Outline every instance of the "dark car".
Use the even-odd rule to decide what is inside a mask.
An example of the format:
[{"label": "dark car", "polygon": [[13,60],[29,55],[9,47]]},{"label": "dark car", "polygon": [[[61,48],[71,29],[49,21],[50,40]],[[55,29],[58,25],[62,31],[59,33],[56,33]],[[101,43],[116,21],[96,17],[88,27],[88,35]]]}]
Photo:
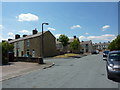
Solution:
[{"label": "dark car", "polygon": [[107,57],[110,51],[104,51],[103,54],[103,60],[107,60]]},{"label": "dark car", "polygon": [[107,73],[108,80],[109,79],[115,79],[120,80],[120,51],[112,51],[110,52],[109,52],[106,65]]}]

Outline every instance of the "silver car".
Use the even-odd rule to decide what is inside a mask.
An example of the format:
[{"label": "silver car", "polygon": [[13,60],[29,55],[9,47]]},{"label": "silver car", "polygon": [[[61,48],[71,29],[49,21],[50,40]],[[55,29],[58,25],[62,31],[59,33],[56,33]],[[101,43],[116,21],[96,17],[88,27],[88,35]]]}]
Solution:
[{"label": "silver car", "polygon": [[107,75],[108,79],[115,79],[120,80],[120,51],[113,51],[109,52],[107,59],[106,67],[107,71]]}]

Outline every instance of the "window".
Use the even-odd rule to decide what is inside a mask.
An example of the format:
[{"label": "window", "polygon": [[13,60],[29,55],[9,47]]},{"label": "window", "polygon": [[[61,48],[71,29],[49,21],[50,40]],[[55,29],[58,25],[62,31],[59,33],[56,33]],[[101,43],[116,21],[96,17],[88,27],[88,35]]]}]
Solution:
[{"label": "window", "polygon": [[19,51],[18,48],[19,50],[19,45],[17,41],[16,46],[16,57],[20,56],[19,55]]},{"label": "window", "polygon": [[86,44],[86,48],[88,48],[88,44]]},{"label": "window", "polygon": [[19,45],[17,41],[16,45],[16,49],[19,49]]},{"label": "window", "polygon": [[27,40],[27,47],[31,46],[30,45],[30,40]]},{"label": "window", "polygon": [[111,53],[109,56],[109,58],[115,61],[120,61],[120,53]]}]

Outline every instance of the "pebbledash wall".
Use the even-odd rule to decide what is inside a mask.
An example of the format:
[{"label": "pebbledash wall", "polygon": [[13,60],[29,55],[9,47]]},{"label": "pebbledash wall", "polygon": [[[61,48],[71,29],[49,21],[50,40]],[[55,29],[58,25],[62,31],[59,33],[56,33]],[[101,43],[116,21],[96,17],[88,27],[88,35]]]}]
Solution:
[{"label": "pebbledash wall", "polygon": [[[42,53],[42,49],[41,44],[42,33],[40,32],[38,33],[24,37],[23,37],[9,41],[9,43],[14,43],[14,56],[17,57],[24,57],[25,55],[29,55],[33,57],[41,57]],[[46,31],[42,34],[44,34],[44,41],[43,39],[44,43],[44,57],[46,57],[53,56],[57,54],[56,47],[56,41],[55,41],[56,39],[50,31]]]},{"label": "pebbledash wall", "polygon": [[24,41],[19,41],[15,43],[14,44],[14,54],[15,58],[17,55],[18,57],[22,56],[22,52],[24,51]]}]

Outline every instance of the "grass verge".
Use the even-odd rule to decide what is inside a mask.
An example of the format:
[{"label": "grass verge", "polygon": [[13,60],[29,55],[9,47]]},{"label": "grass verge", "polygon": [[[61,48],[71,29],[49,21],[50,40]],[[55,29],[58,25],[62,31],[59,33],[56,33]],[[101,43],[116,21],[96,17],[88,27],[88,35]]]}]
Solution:
[{"label": "grass verge", "polygon": [[59,55],[52,58],[65,58],[75,56],[80,56],[81,54],[68,53],[67,54]]}]

